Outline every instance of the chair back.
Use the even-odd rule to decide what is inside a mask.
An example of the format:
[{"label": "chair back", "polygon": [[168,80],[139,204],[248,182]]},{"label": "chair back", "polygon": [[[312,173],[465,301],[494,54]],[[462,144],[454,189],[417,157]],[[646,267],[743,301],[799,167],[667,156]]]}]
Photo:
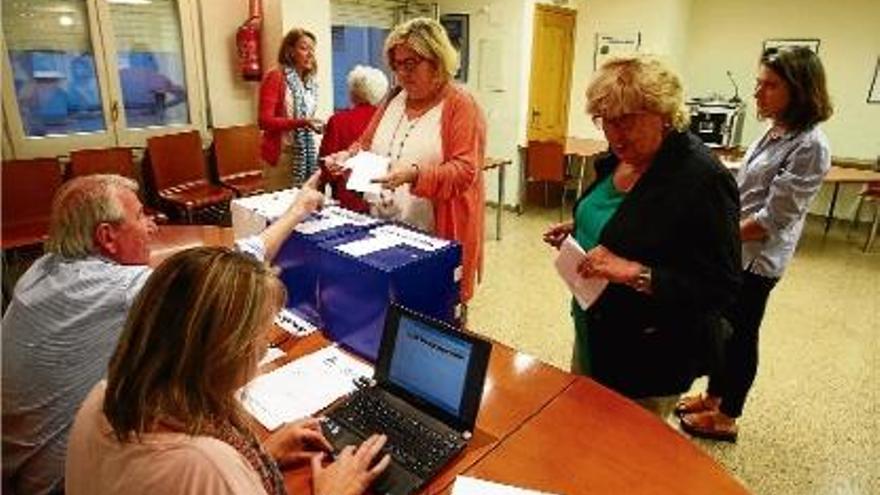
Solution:
[{"label": "chair back", "polygon": [[526,151],[526,179],[533,181],[562,182],[565,180],[564,144],[554,141],[529,141]]},{"label": "chair back", "polygon": [[144,173],[150,175],[150,182],[157,192],[187,184],[207,181],[206,170],[206,162],[202,147],[201,139],[198,130],[181,133],[152,137],[147,140],[148,160],[143,161],[147,169]]},{"label": "chair back", "polygon": [[260,158],[260,132],[257,126],[253,125],[213,129],[213,141],[212,148],[217,177],[221,182],[227,178],[250,172],[262,174],[262,164]]},{"label": "chair back", "polygon": [[57,158],[38,158],[38,159],[2,161],[2,230],[2,247],[6,249],[41,242],[47,234],[52,202],[55,194],[62,182],[61,166]]},{"label": "chair back", "polygon": [[126,148],[118,147],[114,148],[79,150],[73,151],[70,156],[71,160],[68,170],[68,178],[94,174],[116,174],[137,180],[131,148]]}]

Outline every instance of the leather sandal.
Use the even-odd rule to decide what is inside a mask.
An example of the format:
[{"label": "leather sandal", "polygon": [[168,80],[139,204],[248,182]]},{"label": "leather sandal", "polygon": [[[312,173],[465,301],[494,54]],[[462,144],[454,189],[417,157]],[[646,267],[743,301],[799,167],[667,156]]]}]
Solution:
[{"label": "leather sandal", "polygon": [[696,413],[686,414],[680,418],[680,422],[682,430],[695,437],[721,441],[736,442],[738,434],[738,427],[734,418],[729,418],[719,411],[715,410]]},{"label": "leather sandal", "polygon": [[674,412],[677,416],[681,417],[682,415],[710,411],[717,411],[721,402],[720,398],[711,397],[705,393],[700,393],[696,395],[682,397],[677,403],[675,407]]}]

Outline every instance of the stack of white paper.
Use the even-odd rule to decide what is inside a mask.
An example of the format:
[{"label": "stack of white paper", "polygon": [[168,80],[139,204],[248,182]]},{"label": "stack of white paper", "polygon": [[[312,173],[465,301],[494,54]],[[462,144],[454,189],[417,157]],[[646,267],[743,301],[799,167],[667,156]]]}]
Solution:
[{"label": "stack of white paper", "polygon": [[502,484],[482,480],[475,478],[464,476],[457,476],[456,480],[450,495],[554,495],[549,492],[542,492],[524,489]]},{"label": "stack of white paper", "polygon": [[395,225],[386,225],[377,228],[371,231],[372,235],[383,236],[399,239],[401,244],[405,244],[423,251],[435,251],[448,245],[451,241],[441,239]]},{"label": "stack of white paper", "polygon": [[269,373],[257,377],[239,391],[239,398],[245,409],[270,431],[278,428],[281,424],[313,415],[340,397],[356,390],[355,379],[372,376],[372,367],[343,352],[337,346],[330,346],[291,362]]},{"label": "stack of white paper", "polygon": [[294,202],[299,190],[294,188],[249,197],[234,199],[230,204],[230,209],[234,234],[236,239],[258,234],[264,230],[267,226],[279,218],[289,207]]}]

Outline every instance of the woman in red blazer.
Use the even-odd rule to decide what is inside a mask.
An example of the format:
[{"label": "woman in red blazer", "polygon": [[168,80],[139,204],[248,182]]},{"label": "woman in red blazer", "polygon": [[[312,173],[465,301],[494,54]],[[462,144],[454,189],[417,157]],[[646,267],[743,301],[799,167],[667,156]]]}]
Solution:
[{"label": "woman in red blazer", "polygon": [[259,115],[259,125],[263,132],[261,147],[261,154],[264,161],[273,166],[281,162],[286,166],[292,166],[294,183],[301,184],[315,171],[317,162],[317,154],[313,132],[321,132],[323,125],[321,121],[314,118],[317,102],[318,89],[315,77],[317,66],[314,52],[316,40],[315,35],[303,29],[293,28],[283,39],[278,55],[278,67],[266,73],[260,88]]}]

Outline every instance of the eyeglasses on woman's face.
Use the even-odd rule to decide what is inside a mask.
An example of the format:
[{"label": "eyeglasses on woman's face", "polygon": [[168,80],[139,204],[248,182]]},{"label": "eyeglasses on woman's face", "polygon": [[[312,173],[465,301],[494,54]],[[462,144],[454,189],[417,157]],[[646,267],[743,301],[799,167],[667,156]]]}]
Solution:
[{"label": "eyeglasses on woman's face", "polygon": [[393,57],[390,61],[390,65],[393,72],[412,72],[423,62],[427,60],[423,57],[419,56],[414,57],[409,57],[397,59]]},{"label": "eyeglasses on woman's face", "polygon": [[648,115],[648,112],[638,111],[624,114],[611,118],[603,117],[598,115],[593,117],[594,126],[606,132],[628,132],[635,128],[641,120],[642,116]]}]

